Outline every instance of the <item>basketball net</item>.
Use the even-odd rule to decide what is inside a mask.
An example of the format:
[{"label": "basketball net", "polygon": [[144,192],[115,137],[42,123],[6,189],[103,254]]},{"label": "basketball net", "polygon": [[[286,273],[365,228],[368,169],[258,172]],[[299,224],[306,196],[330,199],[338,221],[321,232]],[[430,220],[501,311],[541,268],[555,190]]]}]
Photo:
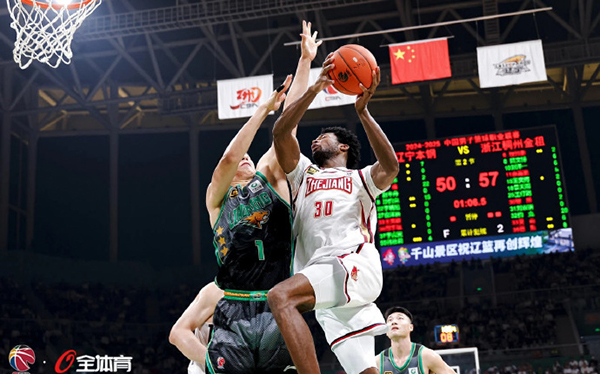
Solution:
[{"label": "basketball net", "polygon": [[35,59],[54,68],[58,67],[61,63],[70,64],[72,56],[71,43],[75,32],[85,19],[100,5],[102,0],[87,0],[74,4],[61,4],[56,0],[7,0],[9,11],[13,21],[10,25],[17,33],[13,52],[15,61],[21,69],[26,69]]}]

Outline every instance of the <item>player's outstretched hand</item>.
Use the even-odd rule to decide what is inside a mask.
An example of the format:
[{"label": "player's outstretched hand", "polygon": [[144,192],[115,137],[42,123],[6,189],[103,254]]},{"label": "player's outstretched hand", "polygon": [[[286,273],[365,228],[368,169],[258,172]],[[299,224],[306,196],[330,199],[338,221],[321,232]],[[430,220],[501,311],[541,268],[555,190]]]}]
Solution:
[{"label": "player's outstretched hand", "polygon": [[302,21],[303,29],[300,35],[302,39],[301,47],[302,51],[302,58],[308,58],[312,61],[316,56],[318,47],[322,44],[322,40],[318,41],[316,40],[318,32],[316,30],[311,36],[311,22]]},{"label": "player's outstretched hand", "polygon": [[363,92],[359,95],[357,97],[355,104],[356,112],[361,113],[366,109],[367,105],[371,98],[375,94],[376,89],[380,82],[380,68],[376,67],[372,72],[372,83],[369,89],[365,88],[360,82],[359,86]]},{"label": "player's outstretched hand", "polygon": [[265,102],[266,109],[269,111],[275,111],[279,109],[286,97],[286,92],[291,84],[292,80],[292,76],[290,73],[286,78],[283,84],[280,86],[272,93],[267,102]]},{"label": "player's outstretched hand", "polygon": [[328,74],[335,66],[333,58],[333,53],[330,53],[327,57],[323,64],[323,68],[317,80],[313,86],[317,91],[321,91],[334,83],[334,81],[329,78]]}]

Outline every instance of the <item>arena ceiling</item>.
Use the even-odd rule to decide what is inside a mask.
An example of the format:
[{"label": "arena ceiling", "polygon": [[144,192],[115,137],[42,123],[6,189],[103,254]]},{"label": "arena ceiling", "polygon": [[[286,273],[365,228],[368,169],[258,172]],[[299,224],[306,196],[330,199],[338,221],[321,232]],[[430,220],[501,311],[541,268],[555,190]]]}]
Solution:
[{"label": "arena ceiling", "polygon": [[[274,73],[276,82],[295,70],[299,49],[283,43],[299,40],[302,19],[310,20],[321,38],[413,26],[550,7],[552,11],[495,19],[325,42],[313,66],[319,66],[327,53],[346,43],[357,43],[371,49],[382,68],[383,80],[371,106],[379,118],[390,120],[463,116],[568,107],[574,102],[584,106],[599,104],[600,40],[600,2],[593,0],[309,0],[119,0],[105,0],[74,35],[72,64],[53,69],[37,62],[24,70],[19,69],[11,57],[15,34],[9,26],[10,17],[6,8],[0,9],[0,59],[1,81],[0,99],[4,121],[10,120],[13,134],[21,135],[60,136],[93,134],[186,131],[237,128],[242,121],[219,121],[216,114],[216,80]],[[476,47],[528,40],[543,39],[549,82],[483,90],[478,87]],[[453,78],[416,84],[391,85],[387,44],[448,35]],[[347,106],[332,109],[308,111],[307,123],[321,124],[329,122],[355,121]]]}]

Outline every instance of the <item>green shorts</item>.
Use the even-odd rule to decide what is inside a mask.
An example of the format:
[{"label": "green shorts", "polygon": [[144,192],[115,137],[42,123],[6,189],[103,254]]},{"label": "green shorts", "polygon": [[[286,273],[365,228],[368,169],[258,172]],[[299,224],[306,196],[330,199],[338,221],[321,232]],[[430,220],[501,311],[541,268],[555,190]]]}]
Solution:
[{"label": "green shorts", "polygon": [[[208,346],[206,361],[207,374],[265,374],[278,373],[295,374],[295,370],[288,350],[267,302],[266,297],[244,300],[240,298],[229,298],[225,296],[217,305],[213,318],[213,331]],[[244,291],[234,291],[239,294]]]}]

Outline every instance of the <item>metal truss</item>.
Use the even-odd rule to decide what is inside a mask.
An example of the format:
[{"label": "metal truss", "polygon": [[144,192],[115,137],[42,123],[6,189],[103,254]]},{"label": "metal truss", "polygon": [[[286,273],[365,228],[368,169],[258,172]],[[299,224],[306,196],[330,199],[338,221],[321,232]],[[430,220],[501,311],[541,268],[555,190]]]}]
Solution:
[{"label": "metal truss", "polygon": [[285,0],[207,0],[200,3],[184,4],[169,7],[144,10],[93,18],[83,25],[83,32],[79,34],[82,40],[93,40],[161,32],[231,23],[245,21],[286,14],[290,14],[363,4],[378,2],[384,0],[317,0],[307,1]]},{"label": "metal truss", "polygon": [[[343,43],[360,43],[378,55],[384,79],[370,106],[379,121],[396,122],[409,119],[424,119],[428,137],[435,137],[435,118],[446,117],[493,115],[498,129],[503,127],[501,113],[568,108],[574,110],[590,211],[596,212],[596,200],[589,156],[581,114],[581,106],[600,105],[600,3],[595,0],[569,0],[552,2],[548,0],[269,0],[119,0],[105,0],[103,4],[83,25],[75,35],[72,64],[53,69],[36,62],[23,72],[12,61],[13,42],[7,12],[0,9],[0,78],[0,116],[3,124],[0,139],[0,249],[6,248],[8,209],[8,161],[11,135],[31,144],[29,158],[35,160],[35,145],[39,137],[57,136],[108,135],[110,139],[111,230],[110,259],[117,259],[117,166],[119,134],[189,132],[191,156],[198,151],[193,135],[200,131],[239,128],[241,121],[218,121],[216,114],[216,80],[272,73],[277,80],[294,70],[300,51],[282,44],[298,40],[301,19],[310,20],[323,37],[466,19],[476,16],[553,6],[553,11],[533,16],[458,25],[348,40]],[[541,83],[483,90],[477,84],[476,47],[539,38],[543,38],[549,81]],[[379,47],[383,44],[453,35],[451,43],[452,79],[397,86],[391,85],[386,52]],[[345,124],[350,127],[356,126],[356,120],[346,107],[308,111],[302,125]],[[28,190],[26,207],[11,207],[18,215],[27,216],[27,247],[32,241],[33,194]],[[315,59],[315,66],[321,64],[326,54],[340,46],[340,42],[328,41]],[[192,201],[198,206],[197,175],[192,175]],[[35,185],[35,163],[27,173],[27,185]],[[199,262],[199,237],[193,239],[195,263]],[[197,173],[197,157],[190,157],[192,173]],[[198,228],[198,207],[191,213]]]},{"label": "metal truss", "polygon": [[[463,18],[460,12],[472,12],[475,8],[484,14],[497,11],[502,5],[520,9],[548,5],[540,0],[496,0],[452,2],[439,1],[448,4],[417,8],[408,0],[396,0],[393,5],[379,0],[295,1],[207,1],[180,4],[171,7],[136,10],[136,3],[124,0],[125,12],[118,13],[110,1],[106,1],[110,15],[89,18],[78,35],[77,46],[83,40],[104,39],[102,50],[76,52],[73,64],[55,71],[34,63],[33,73],[25,72],[19,92],[8,106],[12,116],[40,115],[42,131],[59,131],[59,121],[87,113],[107,130],[112,126],[127,127],[134,118],[139,119],[149,112],[173,116],[206,115],[216,109],[216,89],[214,79],[207,79],[206,74],[198,74],[197,68],[211,59],[218,76],[239,77],[272,72],[271,59],[284,42],[297,40],[298,22],[271,29],[257,28],[252,20],[291,13],[297,20],[311,13],[322,35],[334,34],[343,29],[359,32],[368,29],[382,30],[391,22],[405,26],[415,25],[422,17],[438,21]],[[598,44],[590,39],[600,21],[600,13],[591,0],[571,0],[571,8],[576,16],[550,11],[551,25],[564,31],[573,42],[546,44],[546,60],[549,68],[598,62]],[[514,17],[501,32],[493,25],[485,24],[484,32],[479,32],[477,25],[465,24],[457,27],[474,38],[476,45],[506,42],[519,24],[519,17]],[[476,61],[473,54],[452,56],[453,80],[476,78]],[[391,42],[444,35],[453,30],[431,29],[425,36],[409,31],[399,35],[386,35],[385,42]],[[188,28],[200,29],[191,37],[173,40],[166,31]],[[40,99],[35,109],[23,102],[23,98],[30,89],[39,87]],[[411,92],[410,88],[397,89],[385,84],[380,90],[382,97],[393,94],[408,97],[403,91]],[[106,113],[109,105],[116,106],[125,118],[118,118],[114,124]],[[345,6],[348,16],[332,18],[326,10]],[[294,66],[297,53],[289,47],[289,67]],[[0,38],[8,48],[13,42],[1,33]],[[14,68],[11,61],[0,63],[3,68]],[[117,86],[117,93],[111,96],[109,88]],[[128,73],[125,79],[118,75],[119,71]],[[224,26],[217,29],[209,26],[218,24]],[[390,65],[382,63],[383,72]],[[328,50],[338,46],[330,43]]]}]

